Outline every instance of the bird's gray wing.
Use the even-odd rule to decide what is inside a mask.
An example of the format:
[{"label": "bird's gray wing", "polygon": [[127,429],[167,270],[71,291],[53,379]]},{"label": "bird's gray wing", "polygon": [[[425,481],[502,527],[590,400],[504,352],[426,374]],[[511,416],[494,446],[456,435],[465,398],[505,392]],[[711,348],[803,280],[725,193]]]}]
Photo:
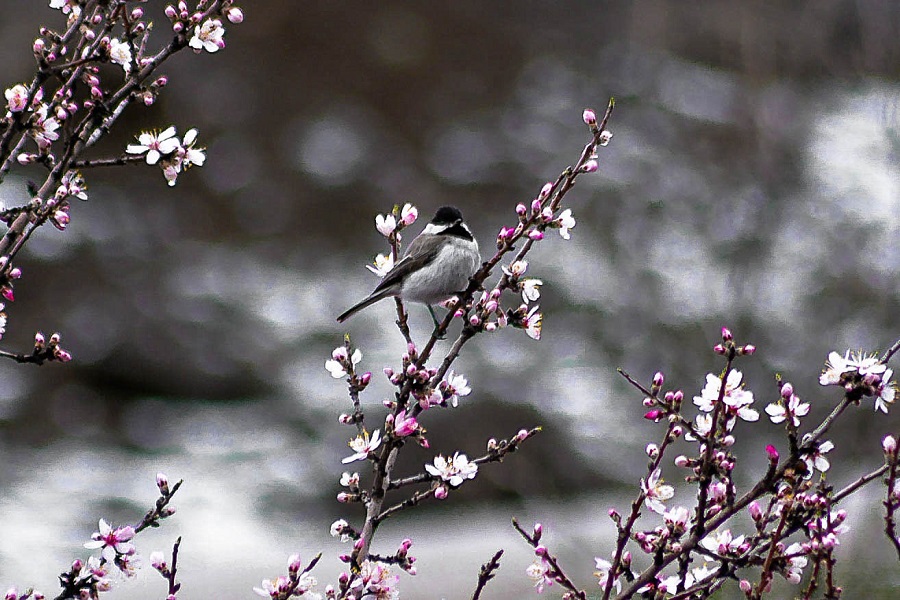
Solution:
[{"label": "bird's gray wing", "polygon": [[373,292],[373,294],[390,287],[400,284],[407,275],[431,263],[439,253],[443,240],[437,236],[428,235],[415,238],[409,247],[405,255],[385,276]]}]

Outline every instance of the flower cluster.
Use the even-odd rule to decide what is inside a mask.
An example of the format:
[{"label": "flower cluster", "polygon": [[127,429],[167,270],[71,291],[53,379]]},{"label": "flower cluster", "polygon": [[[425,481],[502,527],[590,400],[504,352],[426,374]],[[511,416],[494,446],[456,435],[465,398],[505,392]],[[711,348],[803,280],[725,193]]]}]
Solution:
[{"label": "flower cluster", "polygon": [[174,125],[160,132],[152,131],[141,133],[137,138],[138,144],[129,144],[126,148],[126,153],[144,157],[148,165],[159,165],[169,186],[174,186],[179,174],[194,165],[201,166],[205,163],[205,149],[196,147],[197,129],[189,129],[182,138],[178,139]]},{"label": "flower cluster", "polygon": [[[800,399],[792,384],[777,379],[780,397],[764,410],[774,424],[784,424],[790,448],[784,460],[774,445],[767,445],[768,470],[756,484],[741,492],[732,475],[739,460],[733,451],[740,421],[757,422],[760,414],[752,407],[754,397],[733,361],[756,352],[754,345],[737,346],[729,329],[722,329],[722,342],[713,349],[727,361],[719,375],[709,374],[700,393],[692,399],[700,413],[693,420],[683,414],[683,394],[680,390],[664,391],[665,377],[657,372],[647,387],[622,373],[644,395],[645,417],[667,427],[661,444],[647,444],[648,472],[640,481],[640,492],[627,517],[612,509],[608,512],[619,533],[611,559],[596,557],[596,576],[604,598],[640,595],[654,598],[707,596],[732,578],[748,600],[761,598],[770,591],[775,575],[796,586],[806,581],[805,598],[821,584],[827,597],[835,594],[833,553],[848,530],[847,511],[837,506],[842,499],[882,473],[888,472],[887,533],[900,552],[900,537],[894,525],[894,512],[900,510],[900,458],[895,437],[884,437],[885,466],[838,492],[826,480],[834,444],[822,435],[846,407],[866,395],[892,399],[891,373],[884,363],[896,349],[879,360],[873,355],[831,353],[821,384],[845,386],[846,398],[820,426],[801,434],[800,428],[811,407]],[[692,448],[674,459],[675,467],[689,471],[684,481],[695,486],[695,506],[666,503],[681,495],[662,479],[664,455],[683,440]],[[560,582],[574,598],[586,595],[564,576],[558,564],[542,559],[526,569],[537,589]],[[526,540],[546,556],[545,548],[516,526]],[[634,543],[645,559],[633,558],[627,545]],[[739,516],[746,514],[753,527],[741,527]],[[758,581],[747,576],[751,569],[757,569]],[[642,517],[641,508],[650,510],[650,516]],[[639,527],[647,519],[650,527]]]},{"label": "flower cluster", "polygon": [[288,574],[279,576],[274,580],[264,579],[259,587],[254,587],[253,591],[260,596],[277,600],[285,600],[296,597],[301,597],[311,600],[321,600],[323,595],[312,590],[318,584],[317,579],[308,573],[319,560],[319,555],[306,567],[304,568],[299,555],[295,554],[288,558]]},{"label": "flower cluster", "polygon": [[824,386],[834,385],[843,387],[848,397],[857,402],[863,397],[875,397],[874,406],[875,410],[887,413],[889,406],[895,401],[896,385],[892,380],[893,370],[889,368],[874,355],[848,350],[843,357],[834,351],[829,354],[825,369],[819,379],[820,384]]}]

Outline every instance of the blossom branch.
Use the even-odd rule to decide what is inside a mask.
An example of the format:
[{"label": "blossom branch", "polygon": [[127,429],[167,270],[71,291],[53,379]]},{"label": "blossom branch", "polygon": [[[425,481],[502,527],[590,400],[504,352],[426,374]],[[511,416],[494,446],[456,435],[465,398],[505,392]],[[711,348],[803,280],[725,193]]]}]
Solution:
[{"label": "blossom branch", "polygon": [[[485,330],[488,317],[494,313],[523,327],[533,312],[527,315],[521,309],[507,316],[495,301],[491,304],[484,298],[473,305],[474,296],[504,257],[515,249],[515,243],[524,238],[525,242],[515,258],[520,261],[538,240],[542,239],[544,230],[549,227],[557,227],[568,237],[567,228],[575,224],[571,217],[556,219],[555,211],[579,174],[596,171],[597,165],[594,156],[597,146],[606,145],[612,135],[604,129],[615,103],[611,99],[600,128],[594,119],[590,122],[592,139],[585,147],[574,167],[567,167],[554,184],[547,184],[532,204],[530,216],[524,204],[516,208],[520,223],[514,229],[502,230],[497,243],[497,252],[470,279],[469,286],[453,303],[443,321],[439,323],[422,349],[417,351],[407,329],[405,312],[402,301],[397,300],[398,326],[407,343],[409,362],[391,381],[399,388],[391,405],[391,420],[415,418],[424,410],[419,404],[408,410],[413,392],[426,393],[429,387],[433,389],[441,382],[466,343],[478,333]],[[373,478],[366,509],[366,517],[350,561],[354,570],[360,569],[369,552],[371,541],[383,513],[382,508],[400,448],[403,443],[402,436],[386,434],[379,449],[364,455],[373,461]],[[438,368],[430,371],[425,368],[438,340],[442,339],[454,317],[464,319],[462,330]],[[399,255],[398,206],[390,215],[377,217],[376,226],[390,241],[394,257]],[[496,299],[517,280],[504,272],[493,293]],[[539,335],[539,314],[535,336]],[[423,373],[430,379],[422,380]]]},{"label": "blossom branch", "polygon": [[587,596],[586,592],[577,587],[565,573],[559,563],[557,558],[550,553],[546,546],[541,544],[542,528],[539,524],[535,525],[533,533],[529,534],[519,523],[517,519],[513,518],[512,523],[517,532],[534,548],[536,556],[540,559],[544,566],[543,576],[545,580],[559,583],[560,585],[574,594],[574,598],[581,600],[587,600]]}]

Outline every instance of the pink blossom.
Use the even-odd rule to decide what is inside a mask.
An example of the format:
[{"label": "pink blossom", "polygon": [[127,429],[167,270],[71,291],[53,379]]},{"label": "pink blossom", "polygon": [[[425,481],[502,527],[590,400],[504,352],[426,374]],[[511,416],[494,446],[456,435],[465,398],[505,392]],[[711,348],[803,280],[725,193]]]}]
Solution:
[{"label": "pink blossom", "polygon": [[399,437],[405,437],[416,433],[419,429],[419,425],[415,416],[407,416],[407,411],[404,409],[399,411],[394,420],[394,434]]},{"label": "pink blossom", "polygon": [[27,106],[28,102],[28,89],[22,84],[18,84],[5,90],[5,96],[7,100],[7,106],[9,111],[14,113],[23,111]]},{"label": "pink blossom", "polygon": [[189,40],[189,45],[197,54],[204,50],[213,53],[225,47],[225,43],[224,38],[225,30],[220,20],[216,19],[208,19],[201,25],[197,25],[194,30],[194,36]]},{"label": "pink blossom", "polygon": [[102,548],[101,555],[108,562],[113,562],[117,555],[128,555],[134,553],[135,549],[133,544],[128,541],[133,538],[135,534],[134,528],[130,526],[124,526],[113,529],[104,519],[100,519],[99,524],[99,531],[92,534],[92,541],[85,543],[84,547],[90,549]]}]

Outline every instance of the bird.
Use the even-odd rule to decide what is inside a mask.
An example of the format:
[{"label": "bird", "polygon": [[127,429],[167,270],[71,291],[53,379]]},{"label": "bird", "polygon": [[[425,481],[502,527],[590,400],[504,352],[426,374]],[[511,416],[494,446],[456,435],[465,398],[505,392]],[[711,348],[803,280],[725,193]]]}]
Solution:
[{"label": "bird", "polygon": [[398,297],[404,300],[426,304],[437,328],[438,324],[432,305],[463,291],[467,288],[469,280],[482,263],[477,241],[463,219],[461,211],[453,206],[443,206],[438,209],[432,219],[418,236],[412,241],[403,257],[384,277],[370,295],[337,317],[337,321],[342,323],[361,310],[385,298]]}]

